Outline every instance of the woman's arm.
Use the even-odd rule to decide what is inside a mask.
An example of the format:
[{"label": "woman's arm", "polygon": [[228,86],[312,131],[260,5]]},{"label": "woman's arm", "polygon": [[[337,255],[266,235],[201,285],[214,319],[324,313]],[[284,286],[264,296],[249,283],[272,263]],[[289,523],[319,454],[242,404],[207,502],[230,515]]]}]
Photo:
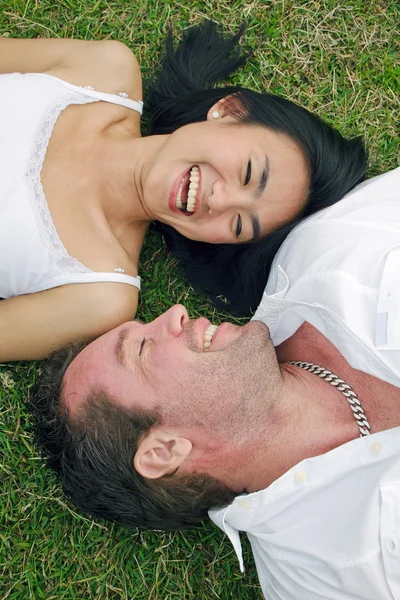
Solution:
[{"label": "woman's arm", "polygon": [[43,358],[55,349],[76,341],[90,340],[133,318],[137,307],[137,288],[117,283],[90,284],[80,285],[69,285],[34,294],[15,297],[0,302],[0,362],[19,360],[31,360]]},{"label": "woman's arm", "polygon": [[139,65],[133,53],[127,46],[120,42],[107,40],[101,41],[85,41],[69,39],[20,39],[0,38],[0,73],[13,73],[46,72],[64,79],[75,85],[91,85],[100,91],[115,93],[119,91],[124,91],[134,99],[141,99],[142,95],[141,78]]}]

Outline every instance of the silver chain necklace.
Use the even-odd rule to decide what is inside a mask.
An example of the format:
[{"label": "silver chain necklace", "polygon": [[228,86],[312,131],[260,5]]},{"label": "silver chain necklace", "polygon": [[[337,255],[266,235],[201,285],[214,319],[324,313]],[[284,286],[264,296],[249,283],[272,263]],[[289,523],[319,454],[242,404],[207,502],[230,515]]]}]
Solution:
[{"label": "silver chain necklace", "polygon": [[357,395],[350,386],[334,374],[320,366],[311,363],[299,361],[290,361],[286,364],[291,364],[316,375],[329,383],[344,395],[348,401],[360,432],[360,437],[370,435],[371,428]]}]

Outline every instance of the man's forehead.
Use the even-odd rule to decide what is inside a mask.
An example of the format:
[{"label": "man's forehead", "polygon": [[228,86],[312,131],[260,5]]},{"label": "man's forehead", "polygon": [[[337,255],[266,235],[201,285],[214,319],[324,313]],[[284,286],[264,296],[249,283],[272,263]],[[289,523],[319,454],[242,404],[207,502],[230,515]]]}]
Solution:
[{"label": "man's forehead", "polygon": [[[145,323],[139,318],[122,324],[93,341],[80,351],[68,367],[63,378],[63,399],[68,404],[71,397],[86,397],[98,383],[105,380],[116,379],[118,367],[124,368],[125,343],[129,335],[135,335],[136,325],[140,329],[152,326],[155,320]],[[199,319],[191,319],[185,325],[192,324]]]},{"label": "man's forehead", "polygon": [[69,409],[79,402],[79,399],[85,397],[89,391],[92,377],[91,376],[90,369],[86,368],[87,364],[83,357],[84,351],[82,351],[71,363],[64,374],[62,391],[61,395],[62,403]]},{"label": "man's forehead", "polygon": [[63,380],[63,389],[62,398],[68,404],[69,398],[74,396],[76,401],[78,397],[86,397],[91,392],[96,385],[104,379],[106,375],[111,376],[118,365],[122,365],[123,345],[126,338],[130,330],[134,329],[136,325],[143,325],[142,320],[136,319],[132,321],[127,322],[113,329],[85,346],[71,362],[66,371]]},{"label": "man's forehead", "polygon": [[92,388],[99,379],[105,364],[105,355],[101,347],[96,344],[100,339],[99,338],[82,349],[72,361],[68,367],[64,375],[63,382],[62,398],[68,409],[71,402],[71,398],[73,398],[73,405],[80,400],[77,399],[86,397]]}]

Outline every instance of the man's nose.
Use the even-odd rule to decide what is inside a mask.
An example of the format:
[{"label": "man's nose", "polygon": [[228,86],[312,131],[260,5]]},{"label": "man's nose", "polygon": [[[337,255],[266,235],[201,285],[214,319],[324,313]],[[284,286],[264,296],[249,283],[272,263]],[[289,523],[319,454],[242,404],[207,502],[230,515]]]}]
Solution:
[{"label": "man's nose", "polygon": [[172,307],[159,317],[158,318],[159,324],[162,324],[164,331],[166,331],[171,335],[178,337],[182,332],[184,324],[189,321],[188,313],[186,309],[183,305],[177,304]]}]

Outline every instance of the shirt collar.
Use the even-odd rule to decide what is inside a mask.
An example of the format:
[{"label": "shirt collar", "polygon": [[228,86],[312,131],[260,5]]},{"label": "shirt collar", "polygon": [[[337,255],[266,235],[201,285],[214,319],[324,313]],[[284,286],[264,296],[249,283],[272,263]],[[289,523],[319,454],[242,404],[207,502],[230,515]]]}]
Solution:
[{"label": "shirt collar", "polygon": [[247,531],[257,525],[257,520],[265,521],[269,518],[273,518],[274,512],[284,510],[283,505],[290,509],[290,505],[295,503],[301,493],[310,492],[314,486],[319,486],[324,481],[341,481],[345,472],[368,464],[373,460],[379,460],[379,456],[376,452],[375,448],[392,443],[392,450],[400,445],[400,426],[367,436],[354,439],[333,449],[324,454],[306,459],[295,465],[265,489],[245,495],[238,496],[226,507],[209,510],[209,517],[228,536],[235,550],[239,563],[241,572],[244,572],[244,563],[239,531]]},{"label": "shirt collar", "polygon": [[400,377],[374,352],[346,325],[341,318],[328,308],[316,302],[311,303],[294,300],[289,300],[285,298],[290,287],[290,282],[288,276],[281,266],[277,265],[267,283],[266,289],[259,306],[252,320],[259,320],[268,326],[273,343],[276,347],[294,334],[304,321],[307,321],[330,340],[353,368],[363,370],[362,365],[368,365],[367,373],[400,388]]},{"label": "shirt collar", "polygon": [[227,535],[231,542],[236,553],[239,562],[240,570],[243,574],[244,570],[244,564],[243,557],[242,548],[240,540],[239,531],[226,522],[226,517],[229,509],[229,505],[221,509],[211,509],[209,512],[209,516],[212,521]]}]

